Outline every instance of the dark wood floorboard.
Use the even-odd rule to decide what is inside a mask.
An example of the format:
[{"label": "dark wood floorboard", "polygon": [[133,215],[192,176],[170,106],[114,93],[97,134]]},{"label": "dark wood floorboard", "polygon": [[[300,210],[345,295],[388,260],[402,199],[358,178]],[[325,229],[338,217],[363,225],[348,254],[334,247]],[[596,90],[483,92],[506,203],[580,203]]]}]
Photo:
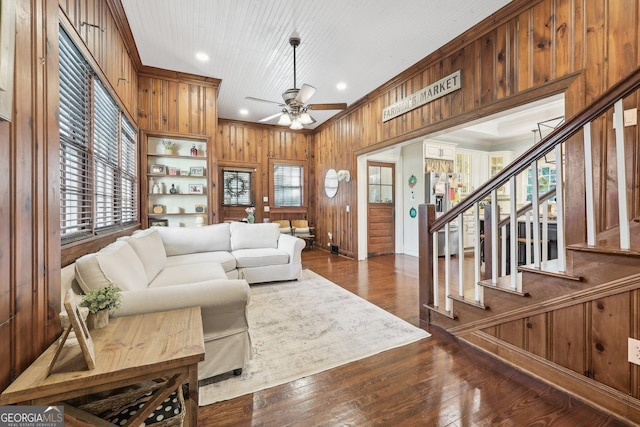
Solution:
[{"label": "dark wood floorboard", "polygon": [[[199,426],[444,426],[457,427],[480,426],[625,426],[621,422],[551,387],[528,376],[453,338],[439,329],[433,327],[432,337],[321,373],[249,395],[199,408]],[[303,267],[310,269],[414,325],[419,325],[418,303],[418,266],[416,257],[397,255],[375,257],[363,262],[355,261],[317,249],[303,251]]]}]

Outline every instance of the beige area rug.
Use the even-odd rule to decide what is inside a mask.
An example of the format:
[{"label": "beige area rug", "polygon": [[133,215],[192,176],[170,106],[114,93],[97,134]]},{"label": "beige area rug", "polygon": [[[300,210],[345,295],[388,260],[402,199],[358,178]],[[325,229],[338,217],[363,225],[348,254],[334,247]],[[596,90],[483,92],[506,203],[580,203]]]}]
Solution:
[{"label": "beige area rug", "polygon": [[249,307],[249,318],[253,352],[252,357],[241,376],[223,375],[221,380],[200,387],[199,402],[201,406],[251,393],[308,376],[394,348],[414,342],[430,336],[426,331],[416,327],[359,297],[309,270],[303,270],[301,281],[251,285],[251,301]]}]

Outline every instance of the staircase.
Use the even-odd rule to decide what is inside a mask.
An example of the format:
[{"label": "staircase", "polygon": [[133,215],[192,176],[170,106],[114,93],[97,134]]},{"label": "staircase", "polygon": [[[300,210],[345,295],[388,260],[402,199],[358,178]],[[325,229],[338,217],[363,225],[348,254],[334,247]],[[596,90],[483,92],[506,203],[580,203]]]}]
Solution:
[{"label": "staircase", "polygon": [[[628,338],[640,339],[640,208],[640,149],[637,126],[624,128],[624,110],[637,107],[637,90],[640,86],[639,67],[510,164],[496,176],[438,219],[433,205],[420,205],[420,321],[438,327],[629,422],[640,423],[640,366],[627,362]],[[575,191],[584,192],[584,242],[566,244],[566,226],[577,218],[565,218],[567,200],[576,203]],[[451,236],[458,234],[458,248],[463,248],[462,233],[451,233],[452,225],[463,230],[465,217],[473,217],[476,233],[473,253],[450,255]],[[611,191],[606,205],[599,198],[602,190],[594,180],[593,170],[598,167],[607,169],[607,188],[614,188],[617,223],[611,225],[602,220],[604,209],[611,209]],[[545,156],[554,158],[556,164],[555,187],[539,177],[539,164]],[[611,140],[615,155],[600,152],[592,146],[593,128]],[[567,163],[567,144],[582,144],[583,164]],[[584,183],[565,182],[565,167],[581,167],[584,171]],[[530,204],[516,206],[516,194],[524,188],[523,182],[531,184]],[[444,231],[444,257],[438,257],[438,233]],[[499,206],[499,195],[508,195],[508,206]]]}]

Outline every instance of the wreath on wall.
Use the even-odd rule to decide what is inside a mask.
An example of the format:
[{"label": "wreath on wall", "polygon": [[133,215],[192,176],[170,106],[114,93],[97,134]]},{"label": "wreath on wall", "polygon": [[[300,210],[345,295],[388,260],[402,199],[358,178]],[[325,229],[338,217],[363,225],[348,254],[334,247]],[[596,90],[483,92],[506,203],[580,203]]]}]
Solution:
[{"label": "wreath on wall", "polygon": [[234,197],[238,197],[243,195],[247,193],[249,189],[249,180],[237,175],[227,177],[225,180],[225,189],[230,195]]}]

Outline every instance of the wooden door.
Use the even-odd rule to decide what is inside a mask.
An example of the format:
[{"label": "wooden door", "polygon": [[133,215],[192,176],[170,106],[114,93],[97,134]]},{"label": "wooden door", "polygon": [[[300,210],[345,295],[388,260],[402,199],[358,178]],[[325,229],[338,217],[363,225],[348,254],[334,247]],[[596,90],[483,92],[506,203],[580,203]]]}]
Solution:
[{"label": "wooden door", "polygon": [[368,202],[367,206],[368,224],[368,256],[395,253],[395,203],[394,199],[395,191],[394,181],[395,173],[395,166],[393,163],[367,162],[368,180]]}]

